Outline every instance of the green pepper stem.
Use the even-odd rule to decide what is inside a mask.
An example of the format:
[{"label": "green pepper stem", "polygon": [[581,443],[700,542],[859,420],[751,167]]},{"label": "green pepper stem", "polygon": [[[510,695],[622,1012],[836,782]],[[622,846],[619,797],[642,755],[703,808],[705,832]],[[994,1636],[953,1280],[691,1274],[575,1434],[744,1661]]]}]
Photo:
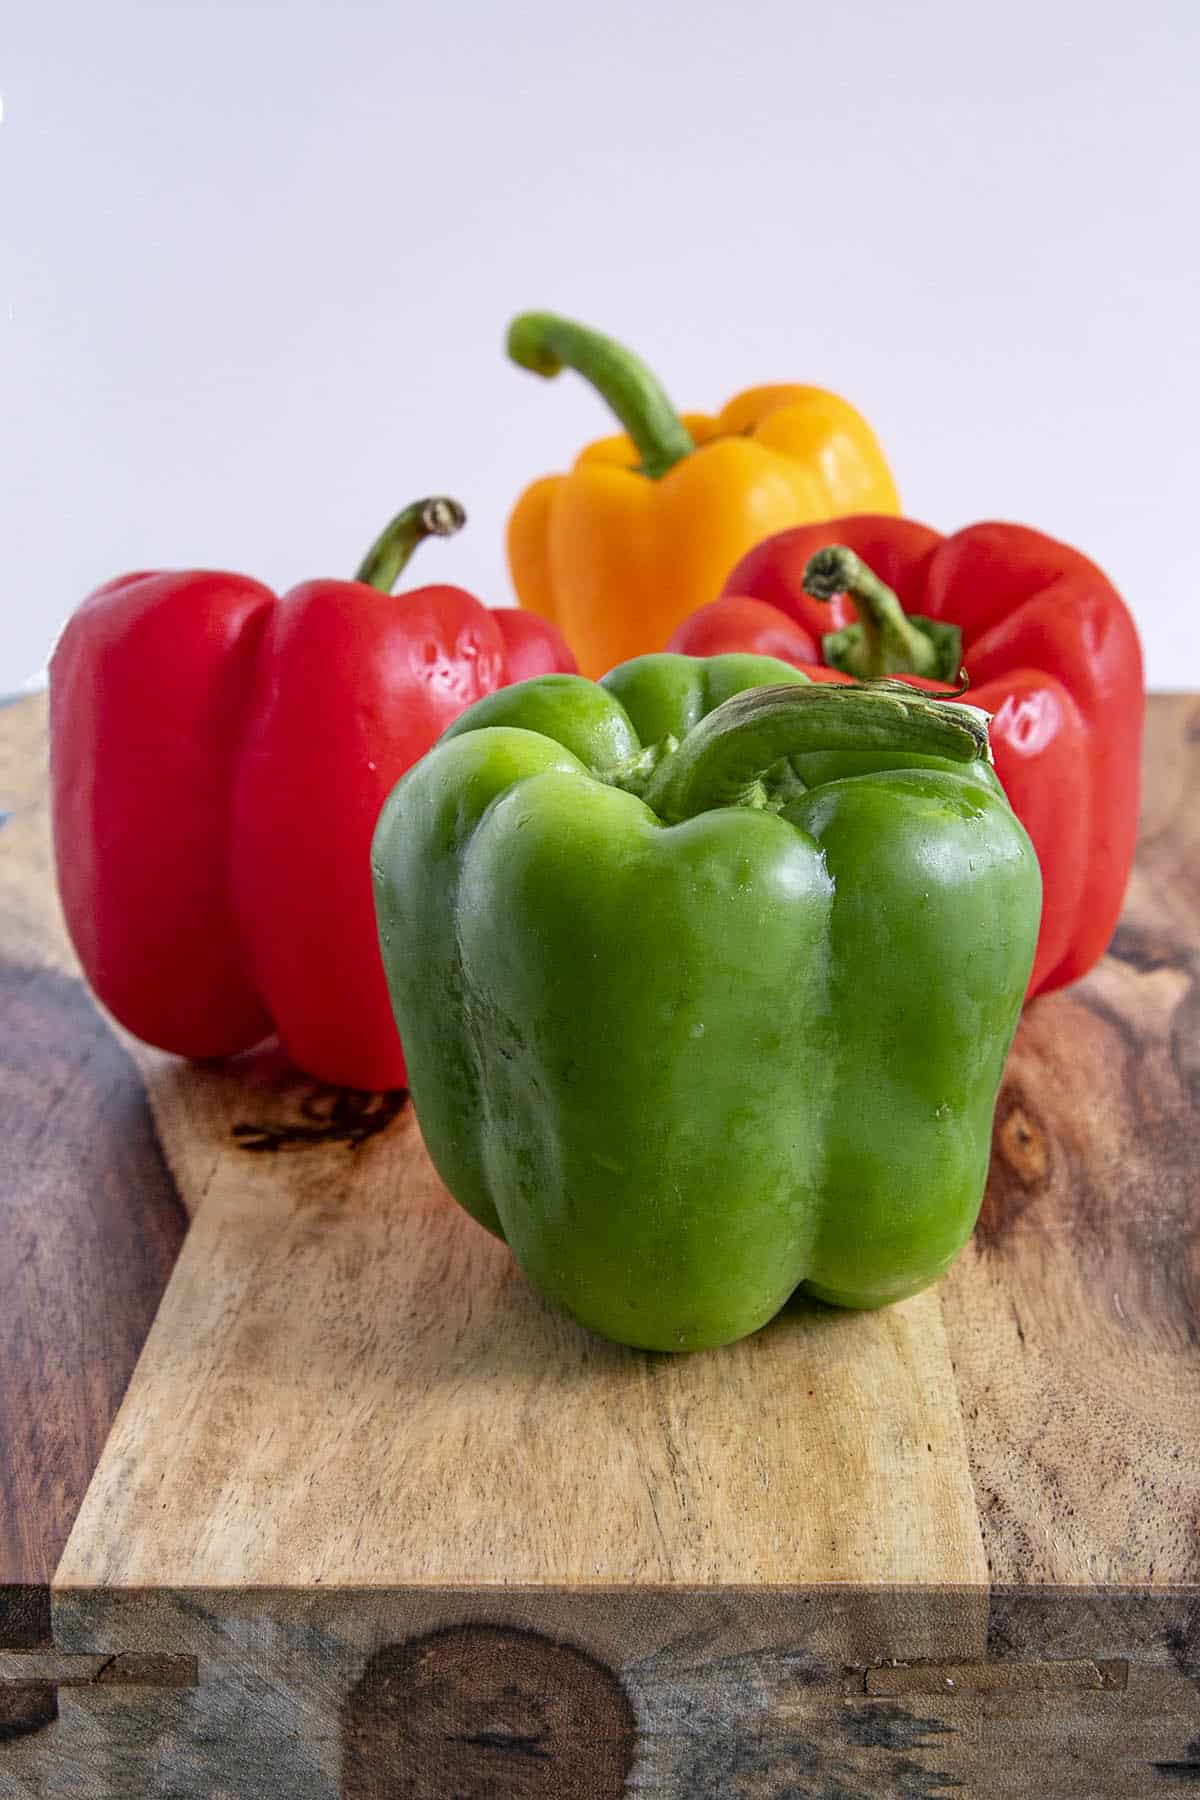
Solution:
[{"label": "green pepper stem", "polygon": [[695,449],[695,444],[657,378],[634,353],[596,331],[555,314],[531,311],[513,319],[507,334],[507,355],[520,366],[549,379],[568,366],[589,381],[617,416],[639,453],[642,473],[656,480]]},{"label": "green pepper stem", "polygon": [[459,531],[466,522],[466,513],[459,502],[446,496],[432,496],[413,502],[394,517],[371,546],[356,572],[355,580],[389,594],[418,545],[429,536],[449,537]]},{"label": "green pepper stem", "polygon": [[957,762],[990,761],[987,714],[976,708],[926,694],[897,681],[866,686],[817,683],[747,689],[731,698],[698,723],[674,755],[664,760],[643,794],[647,804],[668,824],[717,807],[765,805],[764,777],[788,758],[818,750],[869,750],[933,756]]},{"label": "green pepper stem", "polygon": [[844,592],[853,599],[858,615],[858,623],[822,637],[822,650],[827,664],[861,680],[906,673],[953,682],[961,665],[961,633],[955,625],[906,615],[896,595],[848,546],[837,544],[816,552],[806,566],[803,577],[804,592],[827,601]]}]

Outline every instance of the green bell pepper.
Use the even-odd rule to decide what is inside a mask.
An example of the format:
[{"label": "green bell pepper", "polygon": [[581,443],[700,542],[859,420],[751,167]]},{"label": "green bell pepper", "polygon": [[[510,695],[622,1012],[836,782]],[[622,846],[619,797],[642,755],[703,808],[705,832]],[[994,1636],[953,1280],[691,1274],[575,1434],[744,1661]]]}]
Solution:
[{"label": "green bell pepper", "polygon": [[376,829],[372,856],[381,947],[418,1117],[430,1155],[450,1192],[485,1227],[505,1239],[534,1286],[592,1330],[629,1345],[680,1351],[728,1343],[763,1326],[796,1290],[845,1307],[876,1308],[917,1292],[947,1268],[974,1226],[985,1182],[995,1099],[1032,964],[1041,906],[1038,862],[989,765],[986,714],[891,683],[854,687],[816,684],[773,658],[728,655],[704,660],[665,654],[635,658],[598,683],[552,674],[494,692],[465,713],[390,794]]}]

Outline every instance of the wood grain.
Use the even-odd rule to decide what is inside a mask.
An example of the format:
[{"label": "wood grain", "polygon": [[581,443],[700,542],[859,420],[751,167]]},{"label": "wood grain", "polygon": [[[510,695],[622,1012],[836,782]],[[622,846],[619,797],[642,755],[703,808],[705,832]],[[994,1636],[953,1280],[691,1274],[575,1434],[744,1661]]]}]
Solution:
[{"label": "wood grain", "polygon": [[[867,1316],[799,1305],[737,1349],[682,1358],[631,1353],[586,1335],[535,1297],[503,1248],[450,1202],[428,1163],[411,1110],[355,1150],[338,1143],[311,1145],[301,1154],[249,1157],[233,1135],[248,1106],[242,1081],[210,1075],[201,1088],[141,1052],[167,1150],[207,1134],[213,1164],[198,1168],[205,1196],[58,1574],[63,1587],[403,1586],[428,1583],[911,1583],[982,1585],[986,1576],[936,1295]],[[284,1078],[257,1093],[261,1114],[295,1105]]]},{"label": "wood grain", "polygon": [[22,702],[0,711],[0,808],[9,815],[0,833],[0,1282],[0,1648],[30,1647],[49,1641],[48,1585],[182,1240],[185,1219],[156,1139],[138,1072],[76,978],[49,884],[44,812],[45,716],[40,702]]},{"label": "wood grain", "polygon": [[1079,986],[1035,1002],[1024,1019],[1011,1057],[998,1113],[990,1182],[977,1235],[942,1287],[942,1300],[964,1413],[989,1567],[996,1583],[1127,1584],[1141,1588],[1200,1583],[1200,815],[1195,802],[1200,764],[1200,703],[1193,697],[1159,697],[1150,704],[1143,827],[1127,904],[1110,956]]},{"label": "wood grain", "polygon": [[[959,1793],[982,1800],[1138,1800],[1194,1794],[1193,1743],[1200,1731],[1196,1682],[1176,1661],[1168,1602],[1144,1609],[1123,1682],[1063,1686],[1043,1657],[960,1692],[869,1694],[870,1669],[845,1667],[846,1640],[836,1594],[763,1590],[426,1590],[194,1592],[174,1595],[95,1590],[60,1597],[60,1623],[71,1637],[146,1645],[169,1641],[197,1656],[196,1688],[119,1694],[92,1686],[64,1690],[56,1727],[13,1743],[0,1759],[0,1792],[65,1800],[258,1800],[268,1790],[304,1800],[381,1800],[430,1794],[518,1800],[746,1800],[924,1800]],[[1014,1634],[1028,1627],[1063,1645],[1128,1631],[1129,1613],[1071,1597],[1052,1619],[1011,1617]],[[929,1602],[897,1590],[881,1602],[920,1615]]]}]

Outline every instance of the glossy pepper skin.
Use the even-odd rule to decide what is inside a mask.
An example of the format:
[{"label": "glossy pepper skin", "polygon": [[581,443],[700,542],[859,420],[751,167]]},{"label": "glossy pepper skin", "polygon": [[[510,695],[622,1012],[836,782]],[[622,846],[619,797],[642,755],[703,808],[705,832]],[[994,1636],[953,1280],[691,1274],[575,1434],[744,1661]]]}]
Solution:
[{"label": "glossy pepper skin", "polygon": [[1041,885],[1035,855],[988,765],[982,714],[910,692],[818,685],[771,658],[658,656],[618,666],[600,685],[563,675],[523,683],[480,701],[397,786],[380,817],[372,854],[383,955],[423,1136],[445,1184],[476,1220],[505,1239],[533,1284],[588,1328],[629,1345],[680,1351],[727,1343],[763,1326],[797,1288],[837,1305],[870,1309],[906,1297],[937,1278],[971,1232],[984,1188],[995,1098],[1033,956]]},{"label": "glossy pepper skin", "polygon": [[[971,701],[992,714],[991,741],[997,774],[1039,853],[1045,890],[1041,931],[1029,996],[1064,986],[1086,973],[1105,951],[1118,919],[1133,860],[1139,804],[1144,698],[1142,655],[1136,627],[1123,599],[1098,567],[1078,551],[1025,526],[990,522],[968,526],[948,538],[910,519],[855,515],[769,537],[731,569],[719,599],[679,627],[670,648],[756,651],[767,647],[818,678],[905,673],[929,656],[918,634],[907,630],[913,617],[958,628],[959,640],[926,664],[918,680],[934,687],[965,666]],[[885,654],[876,630],[872,649],[855,632],[858,609],[852,596],[828,585],[833,604],[804,591],[810,559],[838,544],[847,546],[896,598],[904,615]]]},{"label": "glossy pepper skin", "polygon": [[[160,1048],[197,1059],[233,1055],[277,1030],[293,1061],[319,1080],[369,1090],[403,1086],[404,1066],[378,954],[368,862],[370,839],[380,808],[396,779],[464,708],[507,678],[513,669],[498,616],[458,587],[437,586],[393,597],[388,590],[417,540],[461,525],[461,508],[441,500],[406,509],[376,543],[356,581],[314,580],[282,596],[240,575],[201,571],[138,573],[110,583],[81,604],[61,635],[50,668],[52,814],[58,880],[66,921],[86,977],[105,1006],[136,1036]],[[519,673],[572,664],[556,633],[516,645]]]},{"label": "glossy pepper skin", "polygon": [[713,596],[730,565],[771,531],[849,511],[898,512],[898,497],[880,446],[866,421],[845,401],[819,388],[791,385],[761,386],[734,397],[717,416],[677,415],[655,377],[635,356],[602,335],[551,314],[523,314],[509,328],[508,353],[521,366],[546,377],[570,366],[585,375],[608,401],[626,431],[585,447],[570,473],[537,480],[520,498],[509,520],[507,555],[521,607],[558,622],[587,676],[598,677],[624,659],[661,648],[677,622]]}]

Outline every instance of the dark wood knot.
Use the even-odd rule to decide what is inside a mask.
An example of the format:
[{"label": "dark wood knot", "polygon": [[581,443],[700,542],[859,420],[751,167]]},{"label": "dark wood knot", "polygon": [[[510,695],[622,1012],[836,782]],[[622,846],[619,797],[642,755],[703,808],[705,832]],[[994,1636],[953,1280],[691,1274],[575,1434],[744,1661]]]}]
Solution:
[{"label": "dark wood knot", "polygon": [[382,1648],[371,1657],[341,1710],[343,1800],[376,1800],[385,1793],[402,1793],[410,1800],[445,1800],[452,1795],[485,1795],[496,1800],[621,1800],[633,1762],[637,1727],[632,1706],[616,1673],[586,1652],[520,1627],[471,1623],[442,1629]]},{"label": "dark wood knot", "polygon": [[239,1148],[252,1152],[273,1154],[341,1143],[354,1150],[389,1126],[404,1108],[408,1093],[404,1088],[371,1094],[350,1089],[316,1089],[305,1094],[300,1101],[300,1118],[275,1122],[238,1122],[231,1129]]},{"label": "dark wood knot", "polygon": [[1045,1133],[1037,1120],[1020,1099],[1014,1098],[999,1121],[995,1135],[995,1147],[1019,1181],[1026,1187],[1040,1187],[1047,1179],[1050,1167],[1050,1153]]},{"label": "dark wood knot", "polygon": [[988,1181],[976,1229],[976,1242],[985,1251],[999,1251],[1028,1206],[1051,1184],[1053,1156],[1049,1135],[1021,1087],[1011,1080],[1002,1089],[993,1132],[992,1155]]}]

